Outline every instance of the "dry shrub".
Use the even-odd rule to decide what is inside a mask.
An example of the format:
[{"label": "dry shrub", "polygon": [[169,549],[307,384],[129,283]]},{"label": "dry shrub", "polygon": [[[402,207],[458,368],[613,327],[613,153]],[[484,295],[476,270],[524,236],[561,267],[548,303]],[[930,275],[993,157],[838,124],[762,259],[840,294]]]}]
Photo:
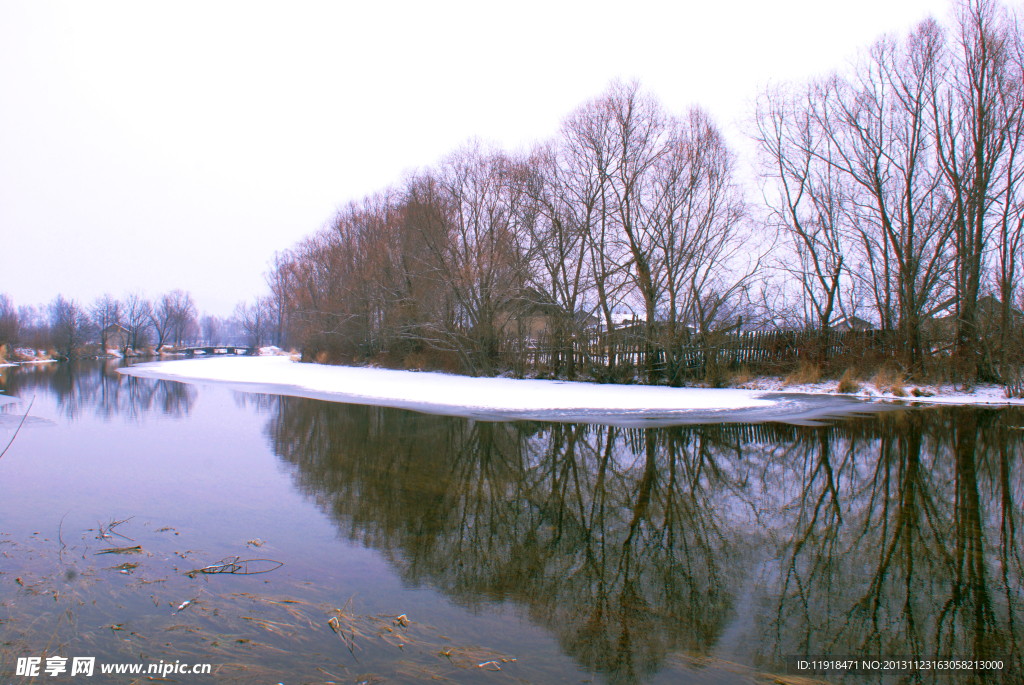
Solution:
[{"label": "dry shrub", "polygon": [[785,386],[815,383],[819,381],[821,377],[821,372],[818,366],[809,362],[801,361],[795,370],[785,378],[784,382]]},{"label": "dry shrub", "polygon": [[325,351],[320,351],[315,357],[315,362],[318,364],[328,364],[330,360],[330,355]]},{"label": "dry shrub", "polygon": [[708,364],[705,368],[705,375],[704,380],[708,387],[715,388],[722,388],[732,379],[727,373],[726,367],[716,362]]},{"label": "dry shrub", "polygon": [[731,385],[736,386],[741,386],[753,381],[754,376],[746,366],[741,366],[732,376],[731,381]]},{"label": "dry shrub", "polygon": [[450,373],[465,373],[464,365],[456,353],[427,347],[419,350],[408,352],[402,356],[400,361],[396,360],[391,368],[403,368],[409,370],[432,371]]},{"label": "dry shrub", "polygon": [[426,355],[422,352],[412,352],[405,356],[403,360],[403,367],[407,370],[415,370],[420,371],[429,369],[429,363]]},{"label": "dry shrub", "polygon": [[856,375],[853,368],[848,368],[844,373],[840,379],[837,389],[838,393],[856,393],[861,389],[861,385],[856,379]]},{"label": "dry shrub", "polygon": [[1005,396],[1008,398],[1024,398],[1024,378],[1019,369],[1013,369],[1004,372],[1005,384]]},{"label": "dry shrub", "polygon": [[894,396],[901,397],[906,397],[905,382],[902,373],[886,367],[884,367],[876,373],[870,382],[881,392],[891,392]]}]

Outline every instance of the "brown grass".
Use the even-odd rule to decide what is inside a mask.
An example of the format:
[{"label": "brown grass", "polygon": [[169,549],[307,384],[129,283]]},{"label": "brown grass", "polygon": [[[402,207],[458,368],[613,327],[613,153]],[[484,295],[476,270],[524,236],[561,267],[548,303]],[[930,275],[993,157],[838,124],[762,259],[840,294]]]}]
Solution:
[{"label": "brown grass", "polygon": [[746,366],[742,366],[733,374],[730,380],[730,384],[734,386],[742,386],[750,382],[754,379],[754,376]]},{"label": "brown grass", "polygon": [[815,383],[819,381],[821,377],[821,373],[820,368],[816,365],[802,360],[793,372],[786,377],[783,383],[787,386],[794,385]]},{"label": "brown grass", "polygon": [[862,386],[856,379],[856,375],[853,368],[848,368],[844,373],[840,379],[837,389],[838,393],[855,393],[859,391]]},{"label": "brown grass", "polygon": [[902,373],[884,366],[874,376],[870,382],[881,392],[890,392],[897,397],[906,397],[905,381]]},{"label": "brown grass", "polygon": [[1008,398],[1024,398],[1024,376],[1019,369],[1012,369],[1004,372],[1005,384],[1005,396]]}]

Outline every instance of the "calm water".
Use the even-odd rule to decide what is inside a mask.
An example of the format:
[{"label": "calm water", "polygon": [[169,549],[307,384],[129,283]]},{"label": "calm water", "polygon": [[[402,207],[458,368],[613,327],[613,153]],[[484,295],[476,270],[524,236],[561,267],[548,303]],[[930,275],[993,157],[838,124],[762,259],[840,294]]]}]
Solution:
[{"label": "calm water", "polygon": [[[0,406],[0,450],[35,397],[29,418],[0,465],[0,678],[14,683],[31,681],[13,674],[17,656],[96,656],[98,663],[210,662],[216,675],[174,675],[178,682],[767,683],[787,671],[787,655],[915,655],[1003,660],[1005,670],[995,675],[814,676],[821,682],[1022,682],[1022,527],[1024,412],[1005,409],[908,409],[808,426],[775,424],[626,429],[584,424],[492,423],[127,377],[100,363],[0,369],[0,390],[25,402]],[[185,574],[233,557],[284,563],[263,574]],[[132,677],[98,675],[82,682],[132,682]],[[38,681],[72,682],[67,674]]]}]

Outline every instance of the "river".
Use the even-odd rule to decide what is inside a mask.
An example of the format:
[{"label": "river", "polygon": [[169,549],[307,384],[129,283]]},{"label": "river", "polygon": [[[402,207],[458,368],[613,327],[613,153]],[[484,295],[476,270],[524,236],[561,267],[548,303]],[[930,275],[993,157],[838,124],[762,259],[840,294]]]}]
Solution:
[{"label": "river", "polygon": [[[0,405],[0,449],[8,443],[31,400],[29,416],[0,465],[0,680],[35,682],[17,673],[18,659],[95,657],[96,675],[81,682],[132,682],[132,675],[101,675],[101,664],[211,664],[211,675],[170,673],[177,682],[313,683],[755,683],[1022,682],[1022,531],[1024,412],[1018,409],[915,407],[800,425],[774,423],[623,428],[595,424],[481,421],[139,378],[117,373],[118,361],[0,368],[0,390],[23,401]],[[940,658],[913,673],[879,668],[867,674],[795,671],[795,660]],[[963,671],[966,663],[999,662],[1001,669]],[[69,671],[35,680],[75,682]]]}]

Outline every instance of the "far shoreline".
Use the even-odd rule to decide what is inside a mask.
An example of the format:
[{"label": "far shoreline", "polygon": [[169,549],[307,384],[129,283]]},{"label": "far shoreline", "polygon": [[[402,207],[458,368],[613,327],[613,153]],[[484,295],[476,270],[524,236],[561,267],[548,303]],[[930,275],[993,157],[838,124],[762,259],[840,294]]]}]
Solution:
[{"label": "far shoreline", "polygon": [[856,393],[836,393],[837,381],[787,386],[780,378],[760,377],[735,388],[713,388],[602,384],[584,381],[471,377],[444,373],[302,363],[283,355],[271,356],[143,362],[118,371],[129,375],[197,384],[223,384],[242,392],[255,392],[354,404],[408,409],[425,413],[492,421],[523,420],[596,423],[636,427],[693,423],[802,422],[896,409],[901,406],[964,405],[999,407],[1024,405],[1024,400],[1005,398],[1002,386],[977,386],[972,393],[960,393],[948,387],[918,385],[921,396],[900,397],[864,386]]}]

